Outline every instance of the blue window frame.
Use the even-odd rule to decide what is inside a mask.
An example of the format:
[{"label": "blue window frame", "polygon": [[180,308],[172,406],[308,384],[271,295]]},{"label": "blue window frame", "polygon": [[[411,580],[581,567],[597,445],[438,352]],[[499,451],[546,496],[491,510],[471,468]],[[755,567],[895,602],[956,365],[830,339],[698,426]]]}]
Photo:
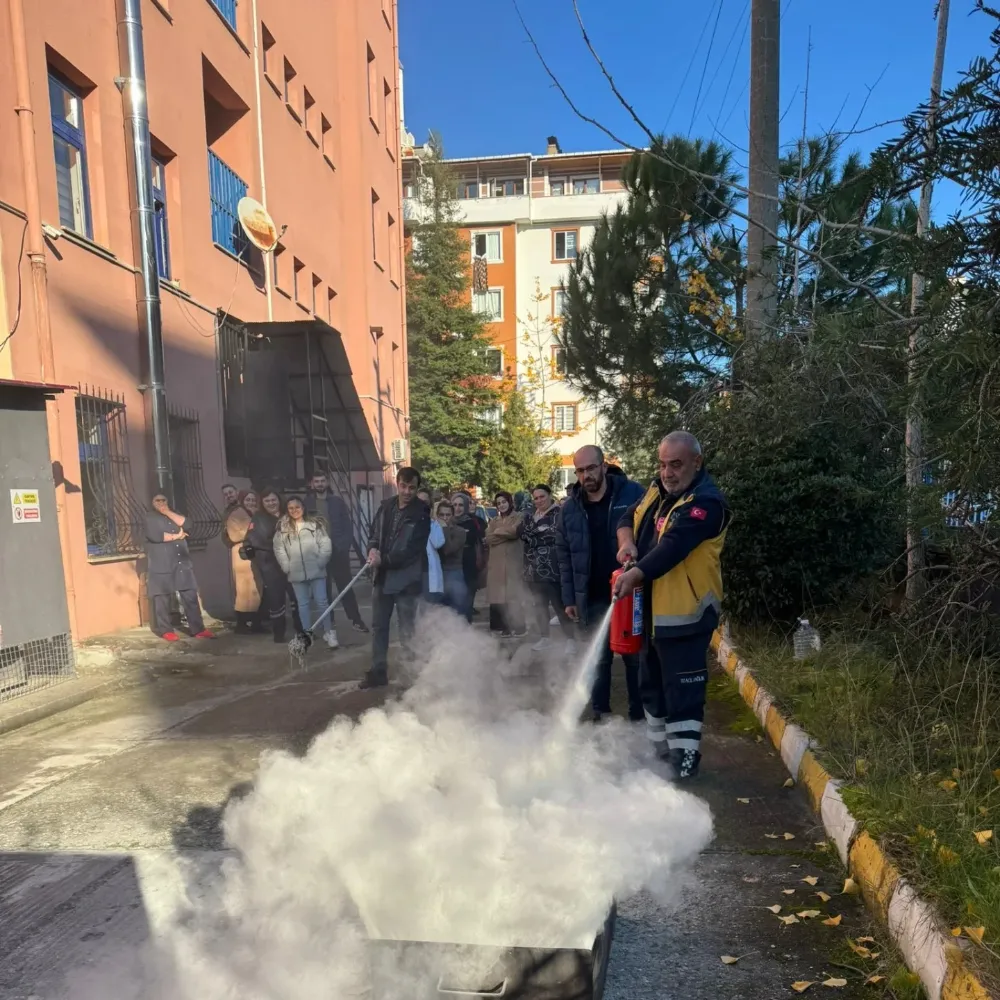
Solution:
[{"label": "blue window frame", "polygon": [[237,26],[237,6],[238,0],[209,0],[212,4],[219,12],[229,25],[235,30]]},{"label": "blue window frame", "polygon": [[170,267],[169,238],[166,195],[165,164],[155,157],[151,157],[155,244],[158,276],[166,281],[171,277]]},{"label": "blue window frame", "polygon": [[213,152],[209,150],[209,168],[212,238],[215,244],[235,255],[248,260],[249,243],[239,222],[237,210],[239,201],[247,195],[248,186],[232,169]]},{"label": "blue window frame", "polygon": [[82,95],[64,79],[49,72],[48,81],[60,225],[88,238],[92,238],[91,216],[90,212]]}]

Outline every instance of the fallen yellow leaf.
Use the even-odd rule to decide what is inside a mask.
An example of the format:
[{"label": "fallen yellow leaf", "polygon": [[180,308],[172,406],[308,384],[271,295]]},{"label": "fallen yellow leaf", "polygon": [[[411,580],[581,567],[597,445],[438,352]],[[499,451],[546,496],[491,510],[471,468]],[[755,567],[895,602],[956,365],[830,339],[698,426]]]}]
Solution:
[{"label": "fallen yellow leaf", "polygon": [[949,791],[953,791],[957,786],[957,782],[950,779],[946,779],[938,782],[938,786],[944,790]]},{"label": "fallen yellow leaf", "polygon": [[993,834],[993,830],[984,830],[982,831],[974,832],[974,836],[980,846],[985,846],[988,842],[992,840]]},{"label": "fallen yellow leaf", "polygon": [[871,959],[874,960],[878,959],[880,956],[880,952],[873,951],[870,956]]},{"label": "fallen yellow leaf", "polygon": [[938,852],[939,858],[942,863],[949,865],[956,863],[959,859],[958,854],[947,846],[943,845],[939,847]]},{"label": "fallen yellow leaf", "polygon": [[812,981],[797,981],[791,984],[791,988],[798,993],[802,993],[809,989],[812,985],[816,984]]},{"label": "fallen yellow leaf", "polygon": [[732,965],[737,963],[741,959],[738,957],[727,955],[721,955],[720,958],[722,963],[726,965]]},{"label": "fallen yellow leaf", "polygon": [[740,797],[742,798],[737,798],[737,802],[743,804],[747,804],[751,803],[749,798],[744,798]]},{"label": "fallen yellow leaf", "polygon": [[860,945],[848,938],[847,941],[848,947],[856,954],[863,958],[869,958],[871,953],[867,947]]},{"label": "fallen yellow leaf", "polygon": [[772,913],[777,914],[781,912],[782,906],[779,904],[775,904],[766,908]]},{"label": "fallen yellow leaf", "polygon": [[875,943],[875,938],[868,936],[862,936],[857,938],[857,942],[860,944],[871,944]]},{"label": "fallen yellow leaf", "polygon": [[827,926],[835,927],[839,926],[842,920],[842,915],[838,914],[822,921],[823,924]]},{"label": "fallen yellow leaf", "polygon": [[955,927],[950,930],[950,935],[956,938],[961,936],[962,932],[962,927]]},{"label": "fallen yellow leaf", "polygon": [[788,925],[795,924],[799,922],[798,918],[793,915],[786,915],[778,918],[780,922],[787,926]]},{"label": "fallen yellow leaf", "polygon": [[784,889],[786,890],[782,890],[782,893],[786,895],[792,895],[795,893],[795,889]]},{"label": "fallen yellow leaf", "polygon": [[818,882],[818,877],[814,876],[806,876],[801,880],[805,883],[811,886],[815,886]]},{"label": "fallen yellow leaf", "polygon": [[845,881],[842,890],[842,894],[858,894],[860,891],[857,884],[853,878],[848,877]]},{"label": "fallen yellow leaf", "polygon": [[755,737],[755,743],[759,743],[763,742],[763,737],[759,734],[758,733]]},{"label": "fallen yellow leaf", "polygon": [[985,806],[979,806],[978,809],[979,814],[983,816],[988,816],[989,812],[988,808]]},{"label": "fallen yellow leaf", "polygon": [[783,784],[783,788],[789,788],[794,787],[795,783],[794,779],[790,777],[785,780]]},{"label": "fallen yellow leaf", "polygon": [[768,833],[763,836],[768,839],[772,839],[776,840],[780,838],[777,836],[779,835]]},{"label": "fallen yellow leaf", "polygon": [[961,778],[962,774],[961,770],[958,768],[954,768],[952,771],[952,777],[957,780]]},{"label": "fallen yellow leaf", "polygon": [[820,915],[821,911],[817,910],[806,910],[798,913],[797,916],[804,919],[813,919]]},{"label": "fallen yellow leaf", "polygon": [[921,825],[917,825],[917,836],[933,840],[936,839],[936,831],[932,829],[928,829]]},{"label": "fallen yellow leaf", "polygon": [[786,831],[783,835],[783,839],[786,841],[790,841],[795,839],[795,835]]},{"label": "fallen yellow leaf", "polygon": [[818,841],[820,842],[815,842],[815,846],[821,851],[825,851],[829,849],[829,841]]},{"label": "fallen yellow leaf", "polygon": [[885,978],[883,975],[874,974],[870,976],[865,980],[865,984],[876,984],[882,982]]},{"label": "fallen yellow leaf", "polygon": [[965,932],[968,937],[980,945],[982,944],[985,932],[985,927],[979,926],[981,927],[964,927]]},{"label": "fallen yellow leaf", "polygon": [[831,897],[826,892],[820,891],[814,894],[821,899],[821,901],[825,903],[829,901]]},{"label": "fallen yellow leaf", "polygon": [[992,774],[995,779],[999,781],[1000,781],[1000,768],[993,770]]},{"label": "fallen yellow leaf", "polygon": [[840,988],[847,985],[847,980],[843,978],[830,978],[822,982],[822,986],[833,988]]}]

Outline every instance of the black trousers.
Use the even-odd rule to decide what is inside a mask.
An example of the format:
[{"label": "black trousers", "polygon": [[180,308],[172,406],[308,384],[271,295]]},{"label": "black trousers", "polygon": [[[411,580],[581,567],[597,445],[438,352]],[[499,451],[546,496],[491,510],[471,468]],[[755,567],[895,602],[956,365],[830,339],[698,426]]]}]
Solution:
[{"label": "black trousers", "polygon": [[650,640],[642,662],[641,679],[642,698],[646,716],[648,736],[652,742],[674,749],[699,751],[704,717],[708,676],[707,657],[712,632],[705,631],[693,635]]},{"label": "black trousers", "polygon": [[[174,631],[170,616],[171,594],[154,594],[151,599],[153,620],[151,624],[153,632],[161,637],[167,633]],[[196,635],[205,629],[204,622],[201,613],[197,589],[179,591],[178,593],[188,624],[190,635]]]},{"label": "black trousers", "polygon": [[389,633],[393,609],[397,609],[400,637],[405,649],[411,650],[414,632],[417,607],[420,596],[419,588],[405,593],[385,594],[379,587],[373,591],[372,656],[371,676],[384,680],[388,678],[388,659]]},{"label": "black trousers", "polygon": [[261,604],[261,612],[267,616],[271,623],[272,634],[275,642],[280,642],[284,640],[286,633],[286,615],[287,611],[286,588],[284,581],[268,580],[266,578]]},{"label": "black trousers", "polygon": [[558,618],[563,635],[566,640],[573,640],[575,636],[574,625],[566,614],[559,583],[554,581],[532,581],[529,585],[533,598],[533,608],[537,625],[542,637],[548,637],[550,633],[550,605]]},{"label": "black trousers", "polygon": [[[611,710],[612,665],[616,654],[610,649],[610,636],[606,634],[597,664],[595,680],[592,690],[592,708],[596,713],[609,714]],[[639,654],[622,654],[625,669],[629,719],[636,721],[641,720],[643,716],[643,703],[640,691],[639,676],[641,658]],[[598,630],[609,608],[609,603],[601,603],[591,600],[587,607],[587,625],[585,629],[586,641],[589,642],[594,632]]]},{"label": "black trousers", "polygon": [[[334,549],[327,567],[327,585],[328,597],[330,601],[350,582],[353,576],[350,565],[350,552]],[[341,605],[351,622],[363,622],[356,595],[353,589],[345,595]],[[335,610],[329,617],[330,628],[334,626]]]},{"label": "black trousers", "polygon": [[495,631],[505,631],[522,634],[526,628],[522,606],[519,600],[515,600],[502,604],[490,604],[490,630]]}]

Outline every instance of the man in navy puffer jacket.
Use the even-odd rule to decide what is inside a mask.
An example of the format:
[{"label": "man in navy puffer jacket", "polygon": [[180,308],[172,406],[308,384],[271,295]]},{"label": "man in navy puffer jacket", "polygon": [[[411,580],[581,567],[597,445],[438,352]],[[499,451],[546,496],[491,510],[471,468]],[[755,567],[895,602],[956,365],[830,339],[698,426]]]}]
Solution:
[{"label": "man in navy puffer jacket", "polygon": [[[624,513],[644,496],[645,490],[641,485],[628,479],[619,467],[606,464],[601,448],[587,445],[573,456],[578,481],[561,507],[557,522],[556,542],[562,595],[567,615],[588,630],[600,624],[611,602],[611,575],[618,567],[617,523]],[[614,656],[607,642],[598,665],[592,696],[592,706],[595,720],[610,712],[611,668]],[[640,656],[625,656],[629,719],[642,720],[644,716],[638,678]]]}]

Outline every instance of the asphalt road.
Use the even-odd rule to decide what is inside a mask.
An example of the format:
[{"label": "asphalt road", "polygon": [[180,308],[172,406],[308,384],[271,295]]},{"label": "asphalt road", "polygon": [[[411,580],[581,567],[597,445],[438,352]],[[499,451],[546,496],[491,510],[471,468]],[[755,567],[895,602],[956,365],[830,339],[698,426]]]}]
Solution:
[{"label": "asphalt road", "polygon": [[[210,653],[176,654],[152,668],[152,683],[86,704],[0,738],[0,997],[9,1000],[58,997],[68,970],[90,965],[111,951],[135,949],[170,911],[170,873],[179,865],[215,865],[224,847],[219,820],[226,803],[251,785],[262,751],[281,747],[300,754],[336,714],[357,715],[381,701],[379,695],[358,691],[356,682],[367,665],[366,637],[341,631],[346,646],[333,656],[319,653],[311,670],[295,674],[268,639],[220,640]],[[815,846],[821,834],[798,789],[782,787],[787,776],[779,759],[748,728],[735,702],[717,697],[711,704],[702,776],[694,790],[709,802],[716,820],[716,838],[668,904],[643,895],[620,901],[606,993],[607,1000],[758,1000],[794,996],[791,982],[846,978],[846,987],[811,986],[810,993],[852,998],[885,996],[881,986],[864,986],[864,977],[891,962],[887,948],[878,961],[857,959],[845,946],[844,939],[873,933],[855,897],[838,895],[844,878],[835,859]],[[819,908],[821,915],[784,927],[768,908],[776,904],[784,915]],[[824,926],[821,919],[841,913],[840,927]],[[722,955],[740,957],[736,964],[723,964]]]}]

